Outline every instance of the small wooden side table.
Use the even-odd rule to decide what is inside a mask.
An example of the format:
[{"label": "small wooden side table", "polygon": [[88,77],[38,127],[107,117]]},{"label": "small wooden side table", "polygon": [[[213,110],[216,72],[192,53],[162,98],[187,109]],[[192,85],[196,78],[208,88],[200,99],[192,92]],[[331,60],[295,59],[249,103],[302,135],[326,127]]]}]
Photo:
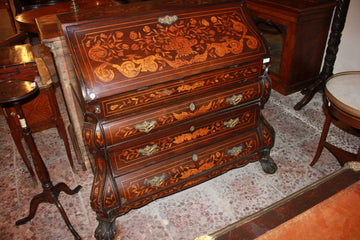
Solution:
[{"label": "small wooden side table", "polygon": [[[76,172],[76,169],[74,165],[69,142],[67,135],[66,130],[59,108],[55,93],[53,80],[47,81],[43,78],[39,83],[40,92],[37,97],[26,103],[22,107],[28,123],[33,132],[50,128],[56,126],[60,137],[62,138],[67,154],[69,162],[74,172]],[[33,52],[34,46],[30,46],[30,44],[25,44],[23,45],[19,45],[0,48],[0,82],[19,79],[33,81],[40,75],[36,61],[36,56]],[[13,106],[3,109],[5,117],[10,129],[12,137],[21,156],[26,165],[35,185],[37,184],[36,177],[21,141],[22,137],[22,130]],[[41,46],[36,48],[40,53],[41,47],[48,48],[45,46]]]},{"label": "small wooden side table", "polygon": [[78,185],[75,189],[71,190],[65,183],[59,183],[54,186],[51,181],[49,173],[39,153],[31,133],[31,130],[26,122],[26,119],[22,109],[21,105],[36,97],[39,93],[39,89],[36,83],[26,80],[14,80],[0,83],[0,105],[5,108],[10,107],[14,107],[22,127],[22,133],[27,144],[30,150],[37,175],[42,185],[43,192],[33,197],[30,204],[30,212],[28,216],[17,221],[16,225],[24,224],[31,220],[34,217],[39,204],[43,202],[53,204],[55,204],[62,216],[67,226],[77,240],[81,238],[72,226],[61,204],[58,199],[59,194],[62,191],[69,195],[72,195],[79,192],[82,186]]},{"label": "small wooden side table", "polygon": [[352,127],[354,129],[360,130],[360,99],[359,95],[360,89],[360,71],[349,71],[345,72],[341,72],[333,75],[326,81],[324,89],[325,97],[326,97],[324,102],[326,117],[316,153],[310,165],[313,166],[318,160],[324,147],[332,153],[336,158],[341,166],[343,166],[348,162],[360,162],[360,146],[357,154],[352,153],[344,149],[342,149],[327,141],[326,141],[331,123],[340,122]]}]

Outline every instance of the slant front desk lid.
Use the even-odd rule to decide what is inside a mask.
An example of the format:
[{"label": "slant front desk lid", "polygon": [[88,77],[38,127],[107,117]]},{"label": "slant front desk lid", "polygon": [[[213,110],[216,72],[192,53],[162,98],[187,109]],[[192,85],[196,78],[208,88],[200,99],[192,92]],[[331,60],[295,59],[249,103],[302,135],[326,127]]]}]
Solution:
[{"label": "slant front desk lid", "polygon": [[85,100],[89,101],[132,90],[140,89],[147,86],[204,72],[257,60],[266,57],[266,48],[260,36],[255,29],[243,3],[233,3],[201,7],[194,7],[186,9],[164,11],[134,16],[119,17],[114,19],[107,19],[104,25],[102,21],[86,22],[70,25],[66,24],[62,25],[79,77],[83,85],[83,90]]}]

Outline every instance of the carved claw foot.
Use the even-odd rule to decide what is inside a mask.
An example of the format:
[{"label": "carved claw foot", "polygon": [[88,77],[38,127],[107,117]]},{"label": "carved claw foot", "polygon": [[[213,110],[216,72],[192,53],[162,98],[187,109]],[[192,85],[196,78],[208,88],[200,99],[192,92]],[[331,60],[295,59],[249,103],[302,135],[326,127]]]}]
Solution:
[{"label": "carved claw foot", "polygon": [[113,240],[117,231],[115,223],[115,219],[112,221],[108,221],[98,220],[99,222],[99,224],[95,231],[95,233],[94,235],[97,240]]},{"label": "carved claw foot", "polygon": [[268,150],[267,153],[265,153],[263,157],[259,160],[264,172],[270,174],[271,174],[275,173],[277,169],[277,165],[275,164],[273,159],[270,156]]}]

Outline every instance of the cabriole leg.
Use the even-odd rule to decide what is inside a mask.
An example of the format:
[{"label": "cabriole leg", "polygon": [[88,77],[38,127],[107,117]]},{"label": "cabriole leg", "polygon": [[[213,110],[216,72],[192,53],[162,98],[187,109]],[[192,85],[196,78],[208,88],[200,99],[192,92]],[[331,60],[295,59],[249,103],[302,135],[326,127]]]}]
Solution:
[{"label": "cabriole leg", "polygon": [[260,160],[259,160],[264,171],[265,172],[271,174],[275,173],[277,169],[277,165],[275,164],[273,159],[270,156],[270,151],[269,149],[265,149],[263,155]]},{"label": "cabriole leg", "polygon": [[115,219],[110,220],[98,219],[99,224],[95,231],[95,235],[94,235],[97,240],[113,240],[117,231],[115,223],[116,222]]}]

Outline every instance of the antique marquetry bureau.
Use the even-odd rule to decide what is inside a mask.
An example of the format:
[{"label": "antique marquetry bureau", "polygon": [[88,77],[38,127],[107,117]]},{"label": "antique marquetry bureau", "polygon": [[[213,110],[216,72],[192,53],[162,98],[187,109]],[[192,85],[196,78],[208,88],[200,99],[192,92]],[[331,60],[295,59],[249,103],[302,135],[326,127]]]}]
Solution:
[{"label": "antique marquetry bureau", "polygon": [[261,114],[261,109],[267,100],[271,90],[271,80],[267,77],[268,57],[267,49],[246,11],[244,2],[197,6],[187,1],[178,1],[177,5],[155,4],[144,3],[110,8],[102,11],[101,19],[83,21],[81,13],[57,16],[68,45],[77,74],[81,93],[79,100],[84,112],[83,134],[84,140],[94,158],[94,179],[91,196],[91,206],[96,213],[99,224],[95,232],[96,239],[113,239],[116,231],[114,219],[134,208],[138,208],[156,199],[185,189],[219,175],[233,168],[243,166],[250,162],[259,161],[266,173],[274,173],[277,168],[269,154],[274,142],[274,131]]}]

